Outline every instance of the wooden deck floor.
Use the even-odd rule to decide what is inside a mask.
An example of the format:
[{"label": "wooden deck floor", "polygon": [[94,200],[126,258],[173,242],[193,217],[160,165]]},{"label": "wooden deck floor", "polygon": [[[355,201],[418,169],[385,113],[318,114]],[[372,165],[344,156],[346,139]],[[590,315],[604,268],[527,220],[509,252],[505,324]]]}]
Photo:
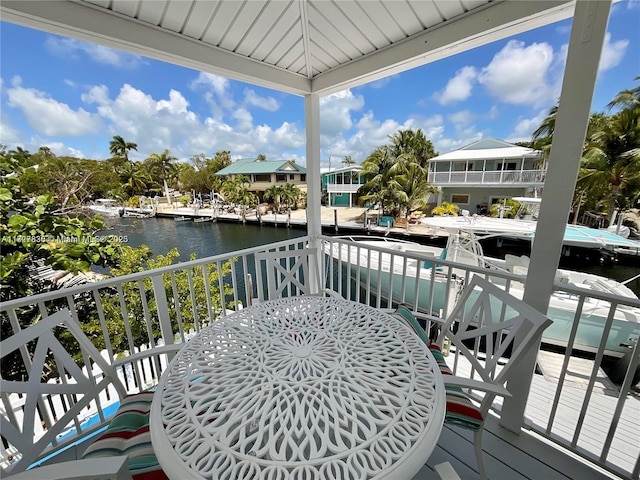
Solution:
[{"label": "wooden deck floor", "polygon": [[[489,480],[601,480],[622,478],[601,470],[595,470],[570,453],[560,450],[554,445],[550,445],[543,440],[527,433],[518,436],[500,427],[493,417],[487,421],[487,428],[483,434],[484,458]],[[451,463],[462,480],[475,480],[480,478],[477,469],[471,433],[462,429],[445,427],[435,450],[424,466],[412,480],[437,480],[438,477],[434,471],[434,466],[445,461]]]},{"label": "wooden deck floor", "polygon": [[[488,478],[499,480],[516,480],[523,479],[542,480],[553,479],[598,480],[608,478],[632,478],[628,476],[617,476],[601,468],[594,469],[577,455],[554,444],[531,431],[518,436],[500,427],[496,417],[488,419],[483,441]],[[601,453],[619,393],[615,385],[600,370],[597,377],[578,443],[579,448],[596,455]],[[461,429],[445,427],[435,451],[414,480],[432,480],[438,478],[433,470],[434,466],[445,461],[451,463],[463,480],[479,478],[473,447],[472,434]],[[571,441],[580,413],[593,363],[588,360],[583,362],[572,358],[564,384],[551,435]],[[640,397],[636,394],[629,394],[627,398],[610,451],[609,462],[619,469],[631,472],[637,460],[640,447]],[[527,425],[545,429],[548,424],[550,409],[558,388],[558,371],[563,357],[550,353],[540,360],[540,373],[534,376],[526,411]],[[460,372],[468,373],[468,364],[462,359],[458,367]]]}]

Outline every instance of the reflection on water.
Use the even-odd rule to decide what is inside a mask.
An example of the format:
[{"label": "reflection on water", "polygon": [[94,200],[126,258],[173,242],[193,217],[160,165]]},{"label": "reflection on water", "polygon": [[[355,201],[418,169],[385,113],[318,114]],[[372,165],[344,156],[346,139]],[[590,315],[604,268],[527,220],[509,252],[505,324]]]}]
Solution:
[{"label": "reflection on water", "polygon": [[210,222],[196,223],[189,221],[176,221],[172,219],[160,218],[143,219],[127,218],[114,218],[113,223],[113,233],[123,236],[127,236],[129,246],[138,246],[145,243],[152,251],[154,255],[165,255],[171,248],[177,248],[180,253],[180,261],[188,261],[190,253],[195,253],[198,259],[228,252],[303,236],[307,233],[304,229],[255,225],[251,224],[231,223],[214,223]]},{"label": "reflection on water", "polygon": [[[192,252],[200,258],[304,236],[307,233],[305,229],[280,226],[233,223],[222,222],[218,223],[207,222],[199,223],[162,218],[143,219],[127,218],[111,218],[113,229],[112,233],[127,237],[127,244],[131,246],[148,245],[154,255],[165,254],[172,248],[177,248],[180,254],[180,261],[187,261]],[[568,269],[579,270],[600,275],[620,281],[624,281],[640,274],[640,262],[631,260],[626,264],[621,263],[602,265],[592,262],[575,262],[567,264],[563,258],[561,266]],[[640,278],[626,284],[640,297]]]}]

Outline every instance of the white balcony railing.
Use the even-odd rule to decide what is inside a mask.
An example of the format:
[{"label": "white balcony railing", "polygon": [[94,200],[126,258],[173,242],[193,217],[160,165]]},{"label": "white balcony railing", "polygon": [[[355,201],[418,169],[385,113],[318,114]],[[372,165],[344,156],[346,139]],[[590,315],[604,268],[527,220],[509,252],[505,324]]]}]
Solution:
[{"label": "white balcony railing", "polygon": [[533,185],[538,185],[542,186],[545,180],[546,170],[502,170],[498,171],[462,171],[428,172],[428,181],[433,184],[437,185],[444,184],[468,184],[473,185],[494,184]]},{"label": "white balcony railing", "polygon": [[[68,308],[107,359],[113,360],[141,348],[156,348],[160,345],[188,341],[190,336],[212,321],[250,303],[256,292],[248,291],[247,285],[256,284],[254,254],[260,251],[301,249],[311,242],[324,253],[319,260],[326,288],[336,291],[346,298],[373,306],[388,307],[403,302],[416,310],[443,316],[450,309],[460,288],[473,274],[479,274],[503,285],[507,291],[524,280],[518,275],[441,260],[418,252],[402,252],[385,247],[385,243],[365,247],[351,240],[337,237],[321,236],[317,238],[304,237],[220,255],[6,302],[1,305],[0,314],[8,320],[14,332],[61,308]],[[625,477],[637,476],[640,444],[624,440],[630,426],[637,432],[638,399],[632,389],[640,354],[637,344],[629,346],[629,365],[613,389],[603,394],[598,390],[597,383],[608,335],[604,326],[600,348],[590,357],[592,370],[577,391],[565,381],[569,373],[570,355],[563,357],[557,380],[541,401],[527,407],[524,418],[526,427],[598,465]],[[578,309],[573,316],[573,325],[567,347],[569,353],[574,346],[575,334],[584,318],[581,312],[584,306],[597,302],[609,305],[609,326],[616,311],[640,307],[640,301],[587,290],[556,282],[555,289],[577,300]],[[152,357],[148,362],[129,366],[124,373],[130,377],[128,385],[132,393],[156,382],[166,365],[166,359],[156,360]],[[53,391],[40,406],[33,437],[43,434],[36,425],[49,425],[69,407],[69,399]],[[81,425],[92,412],[84,411],[52,450],[68,445],[83,433]],[[11,409],[15,415],[20,415],[24,399],[2,394],[2,414]],[[438,280],[422,288],[419,281],[426,269]],[[0,459],[5,467],[14,447],[1,445]],[[100,398],[95,400],[103,410],[114,399]],[[383,255],[392,260],[393,269],[384,266]],[[558,412],[566,412],[567,404],[573,413],[568,419]],[[530,396],[537,395],[535,383]],[[500,416],[500,405],[495,413]]]},{"label": "white balcony railing", "polygon": [[360,184],[327,184],[327,193],[356,193],[362,185]]}]

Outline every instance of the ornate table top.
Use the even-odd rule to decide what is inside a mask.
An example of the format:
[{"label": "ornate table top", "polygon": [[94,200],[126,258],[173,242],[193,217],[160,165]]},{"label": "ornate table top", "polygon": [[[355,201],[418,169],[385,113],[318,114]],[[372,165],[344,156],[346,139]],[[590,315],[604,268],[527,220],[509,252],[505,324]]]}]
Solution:
[{"label": "ornate table top", "polygon": [[411,478],[427,460],[439,437],[445,410],[444,388],[436,364],[424,343],[402,323],[379,310],[341,299],[309,296],[287,298],[261,303],[220,319],[191,340],[173,360],[160,381],[151,412],[151,433],[153,445],[161,465],[170,478],[240,479],[244,478],[289,479]]}]

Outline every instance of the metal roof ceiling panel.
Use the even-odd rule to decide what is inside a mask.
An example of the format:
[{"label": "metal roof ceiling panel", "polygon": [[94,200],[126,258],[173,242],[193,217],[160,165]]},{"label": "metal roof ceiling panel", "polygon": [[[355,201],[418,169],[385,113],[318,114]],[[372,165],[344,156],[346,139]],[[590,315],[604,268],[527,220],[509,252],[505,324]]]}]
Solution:
[{"label": "metal roof ceiling panel", "polygon": [[[195,2],[191,1],[178,1],[172,0],[165,3],[164,13],[161,21],[160,26],[174,32],[182,32],[185,26],[186,22],[190,20],[191,15]],[[157,9],[160,10],[161,3],[159,3]]]},{"label": "metal roof ceiling panel", "polygon": [[148,23],[152,25],[160,25],[168,1],[163,0],[159,0],[152,3],[143,1],[140,5],[137,18],[141,21]]},{"label": "metal roof ceiling panel", "polygon": [[323,95],[356,86],[419,66],[474,47],[572,16],[575,0],[515,1],[509,0],[142,0],[1,0],[0,11],[4,20],[87,41],[199,70],[296,94],[315,93]]}]

